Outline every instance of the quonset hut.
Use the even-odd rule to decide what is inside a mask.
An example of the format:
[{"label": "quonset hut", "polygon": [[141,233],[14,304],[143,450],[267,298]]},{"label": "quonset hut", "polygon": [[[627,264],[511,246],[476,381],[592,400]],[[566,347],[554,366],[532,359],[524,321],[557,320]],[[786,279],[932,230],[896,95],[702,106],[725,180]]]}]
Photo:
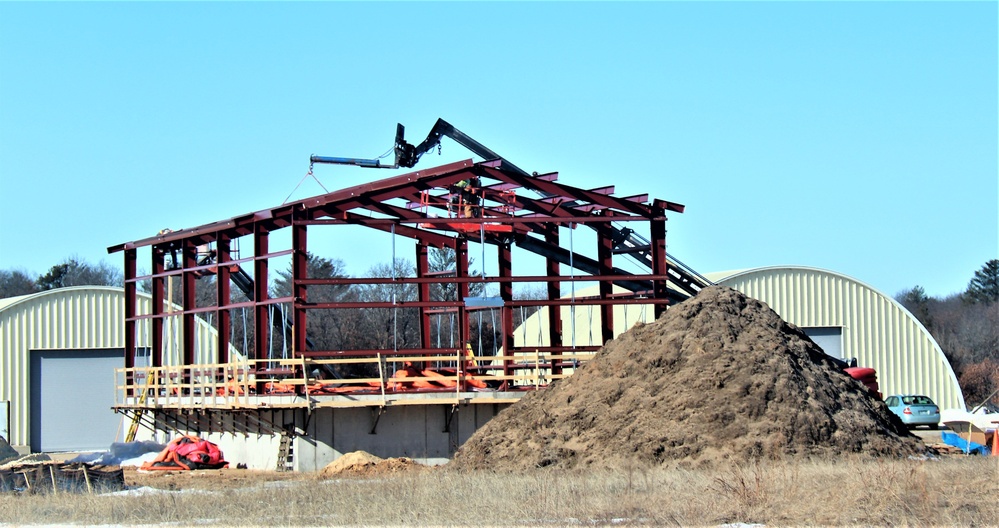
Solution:
[{"label": "quonset hut", "polygon": [[[112,410],[115,400],[112,384],[121,386],[123,379],[115,379],[115,368],[120,368],[125,358],[125,296],[123,288],[96,286],[80,286],[55,289],[29,295],[0,299],[0,434],[19,452],[43,452],[106,450],[112,442],[121,440],[124,434],[121,417]],[[214,329],[203,319],[193,328],[194,355],[202,360],[215,357],[216,338]],[[135,353],[137,364],[147,364],[151,349],[150,326],[146,320],[135,326]],[[167,365],[178,363],[177,328],[167,324],[160,354]],[[135,296],[140,310],[149,311],[152,300],[150,295],[140,293]]]},{"label": "quonset hut", "polygon": [[955,374],[939,345],[915,316],[889,296],[858,280],[832,271],[800,266],[777,266],[708,275],[715,278],[717,283],[731,287],[766,303],[786,320],[800,327],[830,355],[844,359],[856,358],[859,365],[876,369],[883,395],[916,393],[928,395],[943,409],[965,409],[965,402]]},{"label": "quonset hut", "polygon": [[[829,355],[849,361],[855,358],[859,366],[876,368],[882,394],[920,393],[930,396],[943,409],[965,409],[965,401],[954,372],[934,338],[913,315],[893,299],[861,281],[832,271],[800,266],[776,266],[732,272],[706,273],[706,278],[714,283],[730,287],[767,304],[785,320],[798,326]],[[594,328],[599,328],[601,315],[585,307],[576,307],[571,315],[566,307],[562,307],[563,317],[574,321],[565,338],[585,347],[593,342]],[[538,331],[548,324],[548,309],[543,309],[527,319],[515,332],[518,346],[527,349],[534,345],[546,346],[545,334]],[[648,306],[631,305],[615,307],[615,337],[638,322],[652,322],[655,316]],[[582,290],[575,295],[586,296],[589,290]]]}]

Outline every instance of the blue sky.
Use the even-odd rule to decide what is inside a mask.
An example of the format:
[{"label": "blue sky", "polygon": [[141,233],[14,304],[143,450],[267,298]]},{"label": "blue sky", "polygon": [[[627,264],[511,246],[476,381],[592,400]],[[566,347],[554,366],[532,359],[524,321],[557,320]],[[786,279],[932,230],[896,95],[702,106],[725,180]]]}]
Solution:
[{"label": "blue sky", "polygon": [[[390,147],[396,122],[405,124],[409,141],[421,140],[440,116],[528,171],[557,171],[565,184],[588,188],[616,183],[618,195],[645,193],[688,206],[669,220],[668,251],[700,272],[789,264],[829,269],[859,279],[890,295],[919,284],[933,297],[960,292],[985,261],[999,257],[997,4],[993,2],[544,3],[0,3],[0,269],[20,269],[36,275],[70,256],[120,265],[121,254],[107,255],[106,247],[151,236],[161,229],[192,227],[281,204],[306,173],[309,155],[375,157]],[[329,251],[358,276],[385,255],[357,241],[344,241]],[[331,190],[397,173],[323,165],[315,174]],[[427,154],[418,169],[471,156],[459,147],[445,142],[443,155]],[[315,181],[305,181],[291,199],[322,193]]]}]

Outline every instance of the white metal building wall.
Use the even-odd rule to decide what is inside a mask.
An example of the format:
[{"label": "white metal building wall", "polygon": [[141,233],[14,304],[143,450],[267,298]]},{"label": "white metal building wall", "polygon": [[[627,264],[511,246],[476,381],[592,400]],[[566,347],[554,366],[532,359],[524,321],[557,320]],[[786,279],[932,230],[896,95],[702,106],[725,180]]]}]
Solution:
[{"label": "white metal building wall", "polygon": [[[0,405],[10,401],[10,428],[8,442],[16,447],[29,445],[30,423],[29,350],[99,349],[124,348],[124,290],[120,288],[95,286],[82,286],[51,290],[26,296],[0,299]],[[199,318],[196,339],[196,362],[213,363],[217,346],[215,330]],[[175,337],[179,340],[179,331],[172,332],[171,327],[180,327],[178,321],[165,329],[167,353],[164,358],[165,364],[176,364],[178,356]],[[151,335],[149,319],[137,325],[137,347],[148,347]],[[139,293],[138,298],[138,310],[144,314],[151,312],[151,296]],[[106,382],[108,391],[114,391],[114,372],[109,372]]]},{"label": "white metal building wall", "polygon": [[[929,395],[944,409],[965,409],[965,402],[955,375],[938,344],[912,314],[892,299],[860,281],[831,271],[804,267],[769,267],[743,271],[706,274],[708,278],[766,303],[785,320],[800,327],[842,329],[842,357],[857,358],[859,365],[877,369],[882,394],[917,393]],[[563,345],[599,344],[600,310],[577,305],[574,318],[569,315],[571,309],[565,305],[561,309],[563,324]],[[547,346],[548,310],[542,309],[529,317],[515,332],[515,345],[520,346]],[[620,335],[638,321],[649,322],[652,318],[652,306],[628,305],[615,307],[614,336]],[[595,294],[597,288],[587,288],[576,292],[578,297]]]},{"label": "white metal building wall", "polygon": [[890,297],[859,281],[831,271],[804,267],[768,267],[739,272],[722,279],[717,283],[730,287],[767,304],[785,320],[800,327],[842,327],[842,353],[844,358],[857,358],[859,366],[876,368],[882,394],[917,393],[929,395],[943,408],[965,409],[965,402],[955,375],[938,344],[913,315]]}]

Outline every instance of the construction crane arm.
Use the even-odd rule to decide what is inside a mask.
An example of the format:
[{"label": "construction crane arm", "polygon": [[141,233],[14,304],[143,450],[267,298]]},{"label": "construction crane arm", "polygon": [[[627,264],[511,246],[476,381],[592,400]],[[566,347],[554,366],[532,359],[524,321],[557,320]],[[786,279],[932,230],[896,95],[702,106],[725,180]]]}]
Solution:
[{"label": "construction crane arm", "polygon": [[[408,153],[413,147],[404,141],[404,128],[402,124],[397,124],[397,129],[394,148],[395,156],[395,162],[391,165],[383,165],[380,159],[372,159],[322,156],[313,155],[309,158],[311,163],[333,164],[346,165],[354,165],[367,168],[383,168],[394,169],[400,167],[400,159],[410,159],[411,154]],[[414,165],[401,165],[407,167],[411,167]],[[417,161],[420,156],[416,156]]]},{"label": "construction crane arm", "polygon": [[[312,162],[359,165],[365,167],[382,168],[415,167],[422,155],[439,145],[442,137],[448,137],[481,158],[488,161],[497,160],[501,163],[500,168],[526,177],[530,175],[495,152],[456,128],[445,120],[439,118],[426,138],[416,146],[404,141],[404,125],[397,124],[395,143],[395,162],[392,166],[382,165],[376,160],[360,160],[352,158],[330,158],[318,156],[312,156]],[[628,229],[624,229],[611,225],[616,245],[623,252],[628,252],[642,264],[652,268],[652,257],[649,241]],[[678,262],[668,256],[671,268],[686,282],[702,287],[708,285],[709,281],[682,264],[677,266]],[[535,191],[544,197],[551,196],[542,191]]]},{"label": "construction crane arm", "polygon": [[[497,160],[501,161],[503,169],[512,171],[527,176],[527,172],[517,167],[495,152],[456,128],[445,120],[439,118],[424,141],[415,146],[410,145],[403,140],[401,134],[397,133],[397,162],[400,166],[413,167],[424,153],[439,145],[442,137],[448,137],[474,154],[485,160]],[[404,156],[398,156],[400,146]],[[401,130],[402,126],[400,123],[397,130]]]},{"label": "construction crane arm", "polygon": [[401,167],[412,168],[417,164],[422,155],[439,145],[442,137],[448,137],[478,156],[485,160],[500,160],[503,169],[513,171],[525,176],[527,173],[479,142],[462,132],[446,121],[439,118],[431,130],[426,139],[417,145],[410,144],[404,139],[405,127],[401,124],[397,124],[397,128],[394,146],[395,160],[393,164],[382,164],[379,159],[371,159],[312,155],[310,161],[314,163],[352,165],[368,168],[397,168]]}]

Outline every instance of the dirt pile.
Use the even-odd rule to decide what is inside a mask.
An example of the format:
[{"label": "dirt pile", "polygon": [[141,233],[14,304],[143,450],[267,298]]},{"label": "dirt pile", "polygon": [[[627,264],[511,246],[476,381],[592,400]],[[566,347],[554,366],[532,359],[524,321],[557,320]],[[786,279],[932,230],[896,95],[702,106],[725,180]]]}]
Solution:
[{"label": "dirt pile", "polygon": [[803,457],[834,457],[849,453],[876,456],[907,456],[924,448],[885,407],[858,382],[848,377],[801,330],[787,323],[764,304],[727,287],[713,286],[670,310],[656,322],[636,327],[609,343],[574,375],[539,392],[531,393],[486,424],[463,445],[450,464],[454,467],[513,471],[537,467],[711,466],[720,462]]},{"label": "dirt pile", "polygon": [[0,436],[0,463],[2,463],[20,456],[18,452],[11,447],[8,442],[4,437]]},{"label": "dirt pile", "polygon": [[344,476],[369,476],[418,470],[424,467],[420,464],[406,457],[383,459],[363,451],[355,451],[344,455],[324,467],[320,472],[320,478],[325,479],[336,478]]}]

